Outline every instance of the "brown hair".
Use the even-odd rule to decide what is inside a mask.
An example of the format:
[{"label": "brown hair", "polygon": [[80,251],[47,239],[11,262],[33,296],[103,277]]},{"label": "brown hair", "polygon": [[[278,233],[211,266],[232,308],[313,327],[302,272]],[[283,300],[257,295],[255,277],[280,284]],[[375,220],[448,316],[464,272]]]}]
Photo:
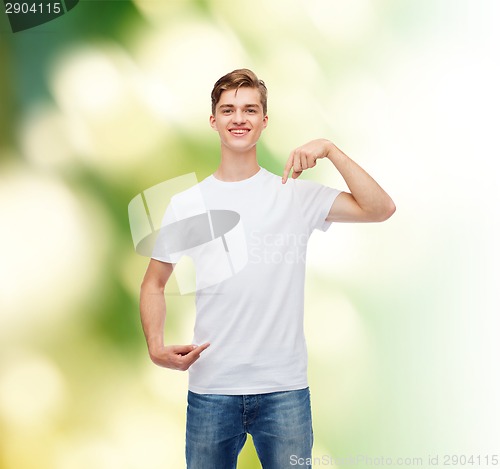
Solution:
[{"label": "brown hair", "polygon": [[260,99],[263,109],[264,115],[267,115],[267,89],[264,81],[258,79],[254,72],[248,69],[237,69],[221,77],[215,84],[211,93],[212,111],[212,115],[215,115],[216,106],[220,99],[222,92],[233,89],[237,90],[241,87],[257,88],[260,94]]}]

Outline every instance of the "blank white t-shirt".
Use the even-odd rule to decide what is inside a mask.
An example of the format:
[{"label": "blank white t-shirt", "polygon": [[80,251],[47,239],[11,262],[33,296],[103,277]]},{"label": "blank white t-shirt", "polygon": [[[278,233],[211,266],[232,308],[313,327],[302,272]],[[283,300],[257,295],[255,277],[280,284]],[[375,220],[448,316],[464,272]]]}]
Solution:
[{"label": "blank white t-shirt", "polygon": [[[206,257],[203,276],[206,282],[199,285],[196,294],[196,317],[193,344],[211,343],[189,370],[189,390],[196,393],[242,395],[301,389],[307,387],[307,353],[303,327],[305,263],[307,243],[314,228],[325,231],[331,226],[325,219],[339,191],[308,180],[290,179],[283,185],[280,177],[261,167],[256,174],[245,180],[234,182],[223,182],[211,175],[195,186],[196,193],[191,189],[172,197],[165,218],[167,223],[182,220],[202,212],[193,200],[201,197],[205,210],[214,212],[223,210],[237,213],[239,217],[237,228],[218,241],[221,250],[234,253],[219,262],[213,255]],[[177,262],[180,255],[171,255],[162,249],[160,237],[152,257],[163,262]],[[223,281],[219,265],[228,264],[229,273]]]}]

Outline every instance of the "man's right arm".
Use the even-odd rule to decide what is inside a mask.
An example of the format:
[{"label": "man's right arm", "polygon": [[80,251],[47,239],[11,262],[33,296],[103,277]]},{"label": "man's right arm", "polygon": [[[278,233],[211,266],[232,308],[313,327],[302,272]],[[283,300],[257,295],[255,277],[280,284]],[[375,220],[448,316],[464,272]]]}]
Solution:
[{"label": "man's right arm", "polygon": [[164,346],[164,331],[166,312],[166,308],[164,292],[165,286],[173,271],[175,264],[151,260],[141,285],[140,300],[140,312],[142,325],[151,359],[155,364],[167,368],[184,371],[188,369],[199,357],[202,351],[209,347],[208,343],[200,345],[180,345]]}]

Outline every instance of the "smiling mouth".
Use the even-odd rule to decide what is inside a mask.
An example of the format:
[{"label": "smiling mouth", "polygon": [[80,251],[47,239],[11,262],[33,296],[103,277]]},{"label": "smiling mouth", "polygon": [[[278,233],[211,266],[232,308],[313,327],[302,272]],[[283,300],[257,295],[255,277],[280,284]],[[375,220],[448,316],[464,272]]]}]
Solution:
[{"label": "smiling mouth", "polygon": [[248,129],[231,129],[230,132],[233,135],[238,136],[242,136],[247,134],[250,130]]}]

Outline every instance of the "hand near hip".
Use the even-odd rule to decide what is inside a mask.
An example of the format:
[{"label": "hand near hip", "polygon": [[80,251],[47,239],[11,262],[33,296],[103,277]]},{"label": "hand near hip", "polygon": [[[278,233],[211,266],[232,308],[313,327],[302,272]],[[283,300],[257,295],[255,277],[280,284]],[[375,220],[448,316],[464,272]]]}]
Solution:
[{"label": "hand near hip", "polygon": [[211,344],[206,343],[201,345],[180,345],[164,346],[161,348],[150,353],[151,358],[154,363],[159,366],[172,369],[174,370],[185,371],[199,358],[201,353]]}]

